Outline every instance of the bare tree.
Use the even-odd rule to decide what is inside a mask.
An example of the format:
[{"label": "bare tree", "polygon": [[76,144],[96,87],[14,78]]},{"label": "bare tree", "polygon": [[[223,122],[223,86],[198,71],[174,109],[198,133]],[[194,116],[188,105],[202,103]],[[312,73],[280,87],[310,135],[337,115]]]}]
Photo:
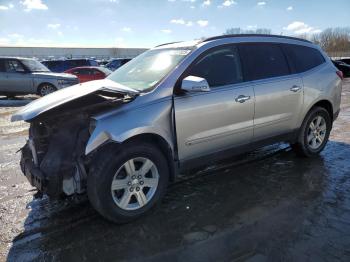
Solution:
[{"label": "bare tree", "polygon": [[300,35],[298,37],[304,38],[309,40],[320,46],[323,50],[327,52],[329,56],[336,57],[341,57],[350,56],[350,30],[349,26],[344,28],[328,28],[322,31],[321,33]]}]

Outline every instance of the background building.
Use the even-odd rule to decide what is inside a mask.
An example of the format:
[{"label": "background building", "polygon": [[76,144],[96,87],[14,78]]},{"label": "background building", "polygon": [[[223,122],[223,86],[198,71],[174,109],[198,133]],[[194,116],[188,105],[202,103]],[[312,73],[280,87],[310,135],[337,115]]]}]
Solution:
[{"label": "background building", "polygon": [[15,56],[32,58],[35,57],[39,59],[68,58],[89,58],[93,57],[97,59],[122,58],[132,58],[142,53],[148,49],[142,48],[95,48],[73,47],[20,47],[0,46],[0,56]]}]

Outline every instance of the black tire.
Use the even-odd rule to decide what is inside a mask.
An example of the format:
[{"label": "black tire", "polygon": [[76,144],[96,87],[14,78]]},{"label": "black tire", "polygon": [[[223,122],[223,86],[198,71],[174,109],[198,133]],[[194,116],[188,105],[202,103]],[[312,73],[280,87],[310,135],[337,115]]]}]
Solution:
[{"label": "black tire", "polygon": [[[105,150],[101,151],[93,163],[90,169],[87,180],[87,187],[88,197],[92,205],[102,216],[111,221],[117,223],[126,223],[136,219],[147,212],[155,206],[164,195],[168,186],[169,176],[169,170],[167,161],[165,157],[158,148],[149,143],[137,142],[139,143],[133,142],[121,146],[118,150]],[[159,178],[158,185],[153,196],[146,205],[135,210],[126,210],[119,207],[115,202],[112,196],[111,189],[112,182],[117,171],[123,166],[126,161],[136,157],[143,157],[152,161],[158,170]]]},{"label": "black tire", "polygon": [[[291,145],[292,148],[298,156],[305,157],[313,157],[318,155],[325,147],[328,141],[331,129],[332,129],[332,121],[330,116],[327,110],[321,107],[313,107],[306,116],[298,133],[297,142]],[[320,146],[316,149],[313,149],[309,144],[307,139],[309,127],[311,123],[318,115],[324,118],[326,126],[326,130],[324,139]]]},{"label": "black tire", "polygon": [[[39,96],[44,96],[53,92],[57,91],[57,88],[53,85],[49,83],[45,83],[41,84],[38,88],[38,92],[37,90]],[[49,89],[53,91],[50,92],[44,92],[45,89]]]}]

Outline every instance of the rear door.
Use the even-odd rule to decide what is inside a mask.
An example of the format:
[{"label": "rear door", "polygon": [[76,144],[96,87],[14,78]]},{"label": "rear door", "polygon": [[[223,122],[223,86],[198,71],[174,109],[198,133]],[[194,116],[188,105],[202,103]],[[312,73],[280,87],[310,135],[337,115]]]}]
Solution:
[{"label": "rear door", "polygon": [[[207,92],[196,92],[174,95],[174,101],[176,131],[179,157],[182,162],[242,145],[250,143],[253,137],[254,94],[252,86],[243,82],[239,56],[237,48],[233,45],[227,45],[211,49],[196,59],[194,63],[188,68],[187,72],[183,77],[191,75],[205,78],[208,82],[211,90]],[[244,97],[246,99],[238,99]]]},{"label": "rear door", "polygon": [[270,43],[247,43],[239,45],[239,48],[243,63],[245,78],[251,82],[255,95],[254,135],[254,141],[262,140],[267,138],[289,133],[295,129],[303,104],[303,84],[301,78],[298,74],[292,74],[288,62],[280,44]]},{"label": "rear door", "polygon": [[6,77],[4,83],[3,82],[4,88],[3,86],[4,91],[11,93],[32,93],[33,91],[33,77],[31,73],[26,71],[26,70],[23,65],[19,60],[13,59],[5,59],[4,62],[6,74]]}]

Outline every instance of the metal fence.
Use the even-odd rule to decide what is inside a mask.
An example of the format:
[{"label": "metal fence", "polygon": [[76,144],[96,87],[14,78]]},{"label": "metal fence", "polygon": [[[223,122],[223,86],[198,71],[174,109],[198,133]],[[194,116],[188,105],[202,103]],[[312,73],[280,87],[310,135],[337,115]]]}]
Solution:
[{"label": "metal fence", "polygon": [[65,48],[61,47],[0,47],[0,56],[11,56],[44,59],[73,58],[90,58],[92,57],[96,59],[123,58],[133,58],[147,50],[146,48],[82,48],[73,48],[69,47]]}]

